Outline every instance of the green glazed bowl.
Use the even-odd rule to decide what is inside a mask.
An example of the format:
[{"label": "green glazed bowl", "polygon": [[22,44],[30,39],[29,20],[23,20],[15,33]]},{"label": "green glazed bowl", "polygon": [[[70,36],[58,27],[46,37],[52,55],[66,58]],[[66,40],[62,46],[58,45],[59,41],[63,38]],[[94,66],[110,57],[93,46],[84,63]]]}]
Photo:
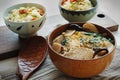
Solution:
[{"label": "green glazed bowl", "polygon": [[60,12],[64,19],[65,19],[70,22],[85,22],[91,19],[91,17],[92,19],[95,14],[96,14],[98,5],[97,0],[90,0],[93,6],[93,8],[88,10],[80,11],[76,11],[64,9],[65,8],[61,7],[62,0],[60,0],[59,4],[59,8]]},{"label": "green glazed bowl", "polygon": [[[36,33],[43,25],[46,19],[46,11],[45,7],[39,4],[33,3],[23,3],[21,4],[17,4],[10,7],[6,9],[3,16],[6,26],[12,31],[18,34],[20,37],[25,38],[30,37],[36,34]],[[32,6],[43,9],[45,13],[44,14],[40,19],[34,21],[26,22],[13,22],[6,19],[6,18],[11,10],[16,9],[20,7],[32,7]]]}]

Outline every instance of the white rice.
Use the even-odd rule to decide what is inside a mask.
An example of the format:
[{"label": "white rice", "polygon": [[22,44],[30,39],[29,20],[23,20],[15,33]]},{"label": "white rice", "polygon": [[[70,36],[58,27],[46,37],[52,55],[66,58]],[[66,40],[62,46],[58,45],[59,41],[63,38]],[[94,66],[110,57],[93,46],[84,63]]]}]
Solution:
[{"label": "white rice", "polygon": [[[21,8],[11,10],[7,17],[5,18],[9,20],[9,21],[16,22],[29,22],[35,20],[40,19],[42,16],[39,11],[41,9],[39,9],[35,7],[19,7]],[[20,10],[27,10],[27,12],[22,14],[21,15]]]},{"label": "white rice", "polygon": [[93,6],[90,1],[91,0],[80,0],[72,2],[69,0],[65,1],[67,2],[63,2],[65,3],[61,6],[64,8],[68,10],[82,11],[91,9],[92,7],[93,9]]}]

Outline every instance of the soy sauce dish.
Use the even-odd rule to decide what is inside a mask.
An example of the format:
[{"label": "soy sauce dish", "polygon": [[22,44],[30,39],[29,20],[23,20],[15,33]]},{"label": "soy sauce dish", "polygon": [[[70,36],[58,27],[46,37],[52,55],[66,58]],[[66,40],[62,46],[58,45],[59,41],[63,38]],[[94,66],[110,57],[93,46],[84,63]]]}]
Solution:
[{"label": "soy sauce dish", "polygon": [[89,23],[81,23],[77,22],[79,23],[70,23],[62,25],[54,30],[52,32],[49,36],[48,39],[48,48],[49,54],[51,59],[54,64],[59,70],[67,75],[78,78],[86,78],[91,77],[97,75],[105,70],[110,64],[114,56],[116,46],[116,42],[114,37],[112,33],[108,30],[101,26],[95,24]]},{"label": "soy sauce dish", "polygon": [[44,23],[46,19],[46,10],[44,6],[40,4],[34,3],[23,3],[19,4],[16,4],[8,8],[4,11],[4,15],[3,16],[6,26],[12,31],[18,34],[20,37],[25,38],[35,35],[37,31],[41,28]]}]

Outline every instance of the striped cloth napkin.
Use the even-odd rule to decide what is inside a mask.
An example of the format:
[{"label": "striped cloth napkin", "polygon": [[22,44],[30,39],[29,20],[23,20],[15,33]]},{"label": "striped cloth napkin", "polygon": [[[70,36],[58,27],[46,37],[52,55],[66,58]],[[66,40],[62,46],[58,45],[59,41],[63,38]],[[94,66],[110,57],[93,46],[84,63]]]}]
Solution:
[{"label": "striped cloth napkin", "polygon": [[[120,58],[120,52],[119,54],[120,48],[117,48],[116,51],[114,58],[110,66],[102,73],[94,77],[83,79],[73,78],[66,75],[59,71],[53,64],[50,59],[49,54],[43,64],[39,67],[39,69],[27,80],[120,80],[120,60],[119,56]],[[6,72],[2,73],[0,73],[0,80],[18,80],[18,78],[16,74],[17,73],[17,69],[16,69],[12,71],[7,70]],[[17,65],[17,64],[18,63],[14,64]]]}]

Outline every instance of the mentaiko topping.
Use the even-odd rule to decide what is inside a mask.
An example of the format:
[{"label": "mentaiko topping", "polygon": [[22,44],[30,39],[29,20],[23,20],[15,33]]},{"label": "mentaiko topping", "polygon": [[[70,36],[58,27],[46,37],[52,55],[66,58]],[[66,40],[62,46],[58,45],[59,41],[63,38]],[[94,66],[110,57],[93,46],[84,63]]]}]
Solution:
[{"label": "mentaiko topping", "polygon": [[61,4],[62,7],[68,10],[81,11],[88,10],[92,8],[93,8],[93,6],[90,0],[63,0]]},{"label": "mentaiko topping", "polygon": [[42,9],[41,9],[34,7],[19,7],[21,8],[11,10],[7,17],[8,20],[14,22],[28,22],[40,19],[43,15],[44,14],[44,10]]}]

